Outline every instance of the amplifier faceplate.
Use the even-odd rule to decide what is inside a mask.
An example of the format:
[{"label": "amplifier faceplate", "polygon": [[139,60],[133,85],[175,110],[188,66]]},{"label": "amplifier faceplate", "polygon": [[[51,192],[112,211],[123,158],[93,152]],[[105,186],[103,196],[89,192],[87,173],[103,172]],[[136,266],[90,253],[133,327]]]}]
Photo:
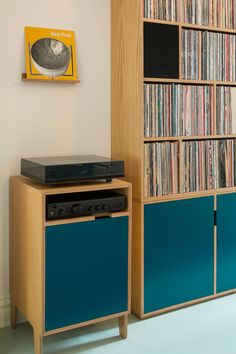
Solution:
[{"label": "amplifier faceplate", "polygon": [[46,203],[46,220],[57,220],[69,218],[87,216],[102,213],[115,212],[122,211],[126,209],[126,198],[124,195],[111,191],[99,191],[97,192],[90,192],[66,194],[54,195],[47,196]]}]

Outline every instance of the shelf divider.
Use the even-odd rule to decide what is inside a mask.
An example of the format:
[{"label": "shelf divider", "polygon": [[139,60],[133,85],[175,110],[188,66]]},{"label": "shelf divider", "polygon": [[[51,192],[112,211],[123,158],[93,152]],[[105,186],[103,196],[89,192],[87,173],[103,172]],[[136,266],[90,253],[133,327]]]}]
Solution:
[{"label": "shelf divider", "polygon": [[201,140],[207,140],[230,139],[236,139],[236,134],[231,134],[225,135],[227,134],[222,134],[220,135],[210,135],[192,136],[185,136],[167,137],[153,137],[147,138],[149,137],[144,137],[144,143],[153,142],[172,141],[182,141]]},{"label": "shelf divider", "polygon": [[232,81],[222,81],[204,80],[197,80],[183,79],[179,79],[161,78],[152,78],[144,77],[143,80],[143,82],[162,83],[173,83],[184,84],[203,85],[207,85],[226,86],[235,86],[236,88],[236,82]]},{"label": "shelf divider", "polygon": [[179,79],[182,79],[182,27],[183,26],[179,25]]},{"label": "shelf divider", "polygon": [[223,33],[236,34],[236,29],[224,28],[214,26],[200,25],[187,23],[183,22],[162,20],[154,19],[143,18],[143,22],[147,23],[147,22],[151,23],[162,24],[177,26],[180,26],[184,28],[194,29],[204,31],[204,30],[209,31]]}]

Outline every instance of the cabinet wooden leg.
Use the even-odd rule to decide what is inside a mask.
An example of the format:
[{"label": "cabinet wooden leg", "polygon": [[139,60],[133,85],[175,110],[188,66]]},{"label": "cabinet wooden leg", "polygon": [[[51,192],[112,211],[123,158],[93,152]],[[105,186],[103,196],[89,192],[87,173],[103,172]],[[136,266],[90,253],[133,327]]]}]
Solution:
[{"label": "cabinet wooden leg", "polygon": [[34,329],[34,342],[35,354],[43,354],[43,338],[39,333],[38,331]]},{"label": "cabinet wooden leg", "polygon": [[14,330],[16,328],[17,324],[17,308],[12,302],[11,305],[11,326]]},{"label": "cabinet wooden leg", "polygon": [[125,316],[119,317],[119,328],[120,336],[124,338],[127,338],[127,334],[128,320],[128,315],[123,315]]}]

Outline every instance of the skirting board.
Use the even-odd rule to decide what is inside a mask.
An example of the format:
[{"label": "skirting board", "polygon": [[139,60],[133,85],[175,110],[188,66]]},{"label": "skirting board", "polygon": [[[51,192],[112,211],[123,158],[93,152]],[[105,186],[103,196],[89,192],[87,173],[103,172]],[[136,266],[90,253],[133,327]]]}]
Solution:
[{"label": "skirting board", "polygon": [[[0,328],[10,326],[10,295],[0,295]],[[18,313],[18,323],[22,323],[26,321],[23,315],[22,315]]]}]

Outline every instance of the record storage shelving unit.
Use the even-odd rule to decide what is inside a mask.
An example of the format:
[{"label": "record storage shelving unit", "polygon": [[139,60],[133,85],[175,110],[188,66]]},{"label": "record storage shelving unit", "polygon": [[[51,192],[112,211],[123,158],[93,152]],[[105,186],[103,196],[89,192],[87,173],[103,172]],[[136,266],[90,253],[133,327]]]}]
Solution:
[{"label": "record storage shelving unit", "polygon": [[[179,145],[179,155],[184,141],[191,141],[236,138],[236,134],[216,134],[200,136],[154,137],[148,139],[144,135],[144,83],[172,83],[202,85],[211,85],[214,89],[214,127],[216,127],[216,87],[221,86],[236,86],[236,82],[205,80],[187,80],[182,78],[181,42],[183,29],[191,29],[221,33],[236,34],[236,29],[217,28],[214,24],[214,18],[211,26],[205,26],[179,22],[149,19],[143,17],[143,0],[113,0],[112,6],[112,158],[125,159],[126,178],[133,183],[133,235],[132,258],[132,311],[141,318],[144,318],[235,292],[236,288],[236,236],[236,225],[234,214],[236,203],[236,187],[225,188],[185,193],[180,190],[178,194],[145,198],[144,189],[144,143],[163,141],[176,141]],[[163,39],[168,43],[170,56],[176,56],[176,75],[169,76],[169,72],[163,75],[149,77],[144,75],[147,70],[144,37],[145,28],[158,25],[163,31]],[[178,32],[177,57],[170,35],[165,38],[165,30],[170,33],[172,27]],[[158,51],[152,50],[158,62]],[[179,158],[179,169],[181,172],[181,159]],[[182,175],[180,171],[179,178],[181,182]]]}]

